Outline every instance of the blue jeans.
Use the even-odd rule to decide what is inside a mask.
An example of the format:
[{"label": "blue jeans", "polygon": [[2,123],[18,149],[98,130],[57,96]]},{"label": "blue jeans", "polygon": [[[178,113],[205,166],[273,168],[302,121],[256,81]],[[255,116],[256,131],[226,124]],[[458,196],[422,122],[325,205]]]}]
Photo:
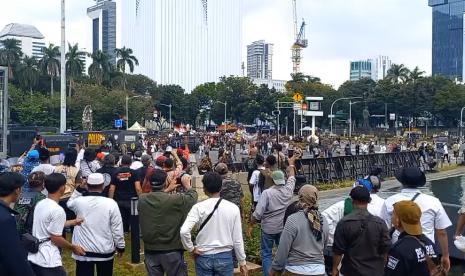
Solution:
[{"label": "blue jeans", "polygon": [[274,244],[279,245],[279,244],[281,233],[275,234],[267,234],[262,231],[261,234],[261,248],[262,266],[263,274],[264,276],[268,276],[271,269],[272,260],[273,256],[272,255],[272,251]]},{"label": "blue jeans", "polygon": [[232,252],[228,251],[229,252],[217,253],[219,254],[203,255],[197,256],[195,261],[196,265],[196,276],[229,276],[233,275],[234,271]]}]

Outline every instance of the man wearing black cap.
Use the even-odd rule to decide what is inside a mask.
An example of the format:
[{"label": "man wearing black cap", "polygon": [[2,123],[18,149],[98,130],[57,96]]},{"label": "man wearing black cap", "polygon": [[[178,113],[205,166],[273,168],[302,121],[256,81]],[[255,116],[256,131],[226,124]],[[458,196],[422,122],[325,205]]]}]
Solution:
[{"label": "man wearing black cap", "polygon": [[[450,267],[447,230],[452,224],[439,199],[433,196],[424,194],[417,188],[426,185],[426,176],[419,168],[413,167],[409,168],[402,168],[396,172],[395,177],[401,183],[403,188],[400,193],[394,195],[386,199],[382,211],[381,215],[388,227],[391,227],[392,223],[391,219],[395,204],[400,201],[409,200],[413,201],[418,204],[422,213],[421,220],[422,232],[427,237],[435,244],[435,235],[439,243],[442,255],[441,260],[441,264],[446,271],[449,271]],[[398,231],[393,233],[393,242],[397,241]]]},{"label": "man wearing black cap", "polygon": [[367,205],[371,201],[370,194],[367,188],[363,186],[357,186],[349,193],[352,200],[354,211],[343,218],[338,224],[335,231],[333,249],[333,263],[332,276],[339,276],[339,265],[342,259],[341,273],[345,276],[362,276],[383,275],[384,271],[385,258],[390,246],[390,241],[387,228],[383,220],[370,214],[367,209]]},{"label": "man wearing black cap", "polygon": [[152,192],[141,195],[139,199],[138,206],[140,223],[142,238],[144,242],[145,256],[145,264],[148,275],[153,276],[164,275],[165,273],[169,276],[187,275],[187,268],[184,261],[183,254],[184,251],[180,236],[180,229],[188,213],[192,207],[197,201],[198,197],[197,192],[193,189],[189,189],[185,193],[169,194],[178,187],[175,177],[167,177],[168,174],[164,171],[156,168],[150,177],[150,181],[152,186]]},{"label": "man wearing black cap", "polygon": [[21,186],[23,185],[24,181],[23,177],[17,173],[6,172],[0,175],[0,258],[0,275],[22,275],[29,276],[34,274],[27,260],[27,255],[20,243],[19,235],[16,228],[16,224],[14,215],[18,214],[8,206],[15,202],[18,198],[21,192]]}]

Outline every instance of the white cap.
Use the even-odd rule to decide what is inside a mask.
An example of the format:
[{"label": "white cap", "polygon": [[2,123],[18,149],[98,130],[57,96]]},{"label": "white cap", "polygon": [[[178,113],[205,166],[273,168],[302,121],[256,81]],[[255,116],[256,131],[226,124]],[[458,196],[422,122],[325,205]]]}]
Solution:
[{"label": "white cap", "polygon": [[166,151],[166,152],[170,152],[174,149],[170,146],[167,146]]},{"label": "white cap", "polygon": [[87,178],[87,184],[90,185],[100,185],[104,184],[104,178],[102,174],[100,173],[91,173]]}]

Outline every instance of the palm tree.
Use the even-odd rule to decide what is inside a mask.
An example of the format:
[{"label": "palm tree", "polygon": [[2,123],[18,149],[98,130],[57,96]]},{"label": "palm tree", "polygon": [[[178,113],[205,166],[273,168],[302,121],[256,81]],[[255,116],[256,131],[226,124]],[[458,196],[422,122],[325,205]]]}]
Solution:
[{"label": "palm tree", "polygon": [[138,60],[133,54],[133,50],[129,48],[124,47],[119,49],[115,49],[116,56],[118,60],[116,66],[117,66],[117,70],[122,72],[123,74],[123,90],[126,90],[126,63],[129,67],[130,73],[134,73],[134,65],[138,66],[139,64]]},{"label": "palm tree", "polygon": [[76,44],[72,46],[72,45],[68,43],[68,51],[66,54],[66,73],[69,78],[69,88],[68,97],[71,97],[72,91],[74,87],[74,82],[75,78],[77,78],[81,76],[84,69],[84,63],[81,58],[86,55],[86,52],[80,51],[77,42]]},{"label": "palm tree", "polygon": [[43,56],[40,60],[39,63],[39,67],[43,73],[49,76],[50,76],[51,88],[51,96],[53,96],[54,92],[53,82],[55,77],[59,75],[60,65],[60,61],[59,59],[60,55],[60,51],[59,47],[54,45],[55,44],[50,44],[47,48],[43,47]]},{"label": "palm tree", "polygon": [[7,65],[8,69],[9,79],[13,79],[13,74],[12,65],[20,61],[20,59],[22,55],[21,47],[21,43],[19,40],[15,39],[7,39],[0,41],[0,45],[2,46],[0,50],[0,63],[3,64]]},{"label": "palm tree", "polygon": [[405,82],[408,80],[410,71],[409,70],[408,68],[403,65],[405,64],[396,65],[398,64],[392,64],[391,68],[388,70],[387,74],[387,78],[392,82],[397,84],[397,83],[401,82]]},{"label": "palm tree", "polygon": [[98,50],[93,53],[89,55],[92,59],[93,61],[91,65],[89,67],[88,72],[90,77],[95,80],[98,85],[101,85],[103,81],[105,75],[109,73],[110,71],[111,66],[109,60],[109,56],[100,50]]},{"label": "palm tree", "polygon": [[413,82],[414,83],[418,80],[422,78],[425,73],[425,71],[421,71],[418,66],[416,66],[413,71],[410,72],[409,76],[409,80]]},{"label": "palm tree", "polygon": [[18,72],[18,77],[19,81],[22,86],[28,88],[30,91],[31,96],[33,92],[33,87],[37,85],[39,79],[40,73],[38,69],[38,63],[35,57],[30,57],[26,55],[22,58],[22,63],[19,64],[17,72]]}]

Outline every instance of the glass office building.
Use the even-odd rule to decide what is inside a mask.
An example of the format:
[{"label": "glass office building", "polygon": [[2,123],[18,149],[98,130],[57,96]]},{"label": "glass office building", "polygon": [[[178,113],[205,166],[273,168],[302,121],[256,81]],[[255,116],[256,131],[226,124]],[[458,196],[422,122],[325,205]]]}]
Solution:
[{"label": "glass office building", "polygon": [[370,60],[361,60],[363,61],[358,61],[350,62],[350,80],[352,81],[356,81],[365,78],[372,78],[372,61]]},{"label": "glass office building", "polygon": [[93,6],[87,9],[87,14],[92,20],[92,51],[101,50],[105,53],[110,57],[110,61],[114,66],[116,63],[115,49],[116,47],[116,3],[110,0],[96,0],[96,5]]},{"label": "glass office building", "polygon": [[432,71],[433,75],[441,75],[461,81],[463,80],[463,63],[464,45],[463,41],[464,35],[463,29],[465,6],[465,0],[429,0],[429,4],[432,8],[433,23],[432,30],[432,35],[433,39],[432,44]]}]

